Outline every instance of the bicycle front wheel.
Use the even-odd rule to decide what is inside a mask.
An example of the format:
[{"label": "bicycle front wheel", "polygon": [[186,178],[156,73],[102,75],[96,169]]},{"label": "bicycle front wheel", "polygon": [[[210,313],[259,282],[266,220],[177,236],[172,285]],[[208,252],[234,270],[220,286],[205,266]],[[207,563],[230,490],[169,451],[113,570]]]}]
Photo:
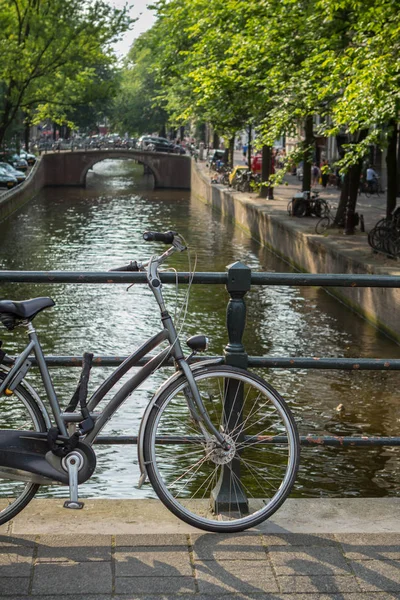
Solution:
[{"label": "bicycle front wheel", "polygon": [[209,434],[192,418],[187,402],[188,387],[186,378],[182,376],[165,390],[150,413],[146,426],[144,441],[144,455],[149,478],[161,501],[179,518],[195,527],[214,532],[237,532],[256,525],[271,516],[289,495],[297,474],[300,450],[299,439],[295,422],[283,398],[259,376],[237,368],[222,366],[218,367],[206,367],[195,374],[195,380],[205,407],[212,422],[230,444],[230,450],[224,451],[213,435]]},{"label": "bicycle front wheel", "polygon": [[[0,395],[0,435],[2,430],[9,430],[11,429],[44,432],[47,430],[43,415],[35,400],[22,385],[18,385],[12,396]],[[0,465],[0,525],[5,523],[17,515],[30,501],[34,496],[40,485],[28,482],[13,480],[11,474],[8,478],[6,471],[5,473]],[[6,374],[0,371],[0,382],[4,380]]]}]

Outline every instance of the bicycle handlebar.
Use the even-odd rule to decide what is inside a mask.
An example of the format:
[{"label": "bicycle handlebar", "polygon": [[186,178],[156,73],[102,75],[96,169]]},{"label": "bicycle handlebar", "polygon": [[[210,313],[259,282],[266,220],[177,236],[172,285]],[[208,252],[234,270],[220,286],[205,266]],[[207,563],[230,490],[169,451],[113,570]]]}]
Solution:
[{"label": "bicycle handlebar", "polygon": [[148,231],[143,234],[143,239],[146,241],[158,241],[162,242],[166,244],[172,244],[174,240],[175,235],[177,235],[177,233],[172,231],[164,232],[165,233]]}]

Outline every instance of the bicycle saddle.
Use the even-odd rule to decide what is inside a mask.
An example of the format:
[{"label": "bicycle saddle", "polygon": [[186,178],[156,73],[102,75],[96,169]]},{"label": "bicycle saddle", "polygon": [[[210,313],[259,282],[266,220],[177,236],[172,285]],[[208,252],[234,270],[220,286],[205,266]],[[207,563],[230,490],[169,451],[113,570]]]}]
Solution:
[{"label": "bicycle saddle", "polygon": [[32,320],[39,312],[48,307],[54,306],[55,302],[49,297],[41,297],[22,301],[0,300],[0,314],[12,315],[18,319],[25,319]]}]

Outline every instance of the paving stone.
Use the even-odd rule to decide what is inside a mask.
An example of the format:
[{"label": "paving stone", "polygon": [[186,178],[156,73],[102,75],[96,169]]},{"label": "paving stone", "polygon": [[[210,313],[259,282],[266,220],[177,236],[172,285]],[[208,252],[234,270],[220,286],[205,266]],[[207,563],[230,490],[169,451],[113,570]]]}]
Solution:
[{"label": "paving stone", "polygon": [[120,535],[116,535],[116,547],[131,547],[154,546],[169,546],[188,547],[188,542],[186,534],[122,534]]},{"label": "paving stone", "polygon": [[342,554],[337,548],[327,546],[325,547],[302,547],[294,548],[290,551],[285,547],[279,547],[269,552],[269,555],[274,565],[278,575],[344,575],[352,573],[345,559]]},{"label": "paving stone", "polygon": [[0,535],[0,552],[3,552],[3,548],[7,547],[8,548],[30,547],[34,547],[36,538],[36,535],[25,536],[21,535],[16,536],[10,535]]},{"label": "paving stone", "polygon": [[50,536],[46,535],[40,537],[38,543],[37,558],[38,562],[80,562],[107,561],[111,561],[111,536],[74,536],[70,535],[66,536]]},{"label": "paving stone", "polygon": [[34,547],[25,547],[17,548],[13,547],[9,549],[6,547],[0,549],[0,578],[7,577],[30,577]]},{"label": "paving stone", "polygon": [[[230,599],[239,600],[293,600],[323,600],[396,600],[400,596],[389,593],[362,593],[306,594],[301,594],[291,595],[280,593],[268,593],[256,594],[224,592],[210,595],[200,594],[194,595],[190,594],[146,596],[133,594],[123,595],[115,595],[112,600],[212,600],[226,600]],[[85,595],[78,600],[92,600]],[[64,596],[59,598],[50,600],[67,600]],[[43,600],[49,600],[47,595]],[[5,600],[16,600],[14,598]],[[37,598],[35,596],[35,600],[41,600]]]},{"label": "paving stone", "polygon": [[[65,594],[49,594],[45,593],[43,594],[36,594],[32,596],[28,596],[24,595],[23,600],[31,599],[38,600],[114,600],[113,594],[103,594],[79,593],[79,595],[73,594],[63,595]],[[13,597],[5,596],[0,596],[1,600],[22,600],[21,596],[11,596]],[[127,600],[126,596],[124,600]],[[158,600],[162,600],[159,597]],[[143,597],[140,598],[143,600]]]},{"label": "paving stone", "polygon": [[154,551],[154,547],[141,547],[140,549],[132,548],[125,548],[122,550],[116,550],[115,555],[116,577],[166,577],[192,576],[192,568],[188,551],[169,551],[168,547],[163,551]]},{"label": "paving stone", "polygon": [[117,577],[115,583],[115,592],[118,594],[163,594],[170,594],[181,600],[180,594],[189,593],[194,595],[196,590],[194,577],[167,577],[148,576],[144,577]]},{"label": "paving stone", "polygon": [[200,593],[213,595],[214,598],[218,593],[237,592],[259,593],[266,592],[278,592],[279,590],[272,569],[266,561],[226,560],[228,561],[207,561],[200,564],[196,563],[196,574]]},{"label": "paving stone", "polygon": [[361,589],[365,591],[374,591],[397,592],[400,599],[400,561],[392,560],[379,561],[373,560],[367,561],[351,561],[351,565],[356,576]]},{"label": "paving stone", "polygon": [[263,534],[263,540],[265,545],[270,546],[337,546],[338,544],[334,535],[328,534]]},{"label": "paving stone", "polygon": [[343,551],[347,558],[359,560],[369,560],[374,559],[378,560],[393,559],[400,560],[400,535],[397,533],[390,533],[388,534],[338,534],[335,536],[342,546]]},{"label": "paving stone", "polygon": [[209,534],[200,535],[194,534],[190,536],[192,543],[195,559],[206,560],[259,560],[265,558],[266,554],[262,539],[259,534],[244,534],[231,535]]},{"label": "paving stone", "polygon": [[30,577],[20,577],[14,576],[12,577],[0,577],[0,596],[8,595],[11,593],[27,596],[29,588]]},{"label": "paving stone", "polygon": [[74,595],[80,598],[82,594],[111,594],[112,588],[112,578],[111,563],[92,562],[78,563],[65,562],[63,563],[40,563],[36,565],[34,573],[32,595],[47,594],[53,594],[55,589]]},{"label": "paving stone", "polygon": [[281,592],[289,594],[306,593],[327,593],[360,592],[360,588],[354,576],[348,575],[344,576],[330,575],[323,575],[321,576],[278,576],[278,582]]}]

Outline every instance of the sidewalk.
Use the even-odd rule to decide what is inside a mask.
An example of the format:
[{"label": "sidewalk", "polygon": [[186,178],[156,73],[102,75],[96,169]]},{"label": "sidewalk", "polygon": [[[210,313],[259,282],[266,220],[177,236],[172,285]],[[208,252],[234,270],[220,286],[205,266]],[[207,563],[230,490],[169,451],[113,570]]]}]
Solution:
[{"label": "sidewalk", "polygon": [[28,598],[55,600],[77,599],[82,600],[140,599],[145,600],[209,600],[213,599],[312,600],[367,600],[400,598],[400,527],[398,517],[400,498],[382,499],[288,500],[270,521],[249,532],[227,535],[206,533],[194,529],[169,514],[157,500],[88,500],[83,511],[68,511],[61,508],[62,500],[34,500],[11,525],[0,527],[0,597],[9,600]]},{"label": "sidewalk", "polygon": [[[301,191],[302,183],[293,175],[285,175],[285,182],[274,188],[274,199],[270,200],[258,197],[257,193],[241,193],[219,184],[213,184],[222,190],[227,190],[247,203],[255,206],[263,212],[269,214],[292,229],[314,236],[318,239],[322,240],[335,251],[370,266],[370,273],[400,275],[400,270],[398,261],[383,254],[374,254],[368,243],[367,234],[375,225],[378,221],[386,216],[386,196],[383,192],[379,197],[375,196],[368,198],[363,194],[359,195],[357,202],[356,211],[364,217],[365,230],[364,234],[357,226],[354,236],[343,235],[343,229],[331,229],[323,235],[316,235],[315,226],[318,220],[316,217],[293,217],[288,214],[287,207],[288,203],[293,197],[295,193]],[[340,197],[340,192],[336,187],[328,186],[327,189],[318,184],[314,189],[320,192],[320,197],[326,199],[330,205],[334,214],[338,205]],[[205,177],[210,181],[212,172],[207,166],[205,160],[196,164]],[[235,151],[235,164],[245,164],[241,152]]]}]

